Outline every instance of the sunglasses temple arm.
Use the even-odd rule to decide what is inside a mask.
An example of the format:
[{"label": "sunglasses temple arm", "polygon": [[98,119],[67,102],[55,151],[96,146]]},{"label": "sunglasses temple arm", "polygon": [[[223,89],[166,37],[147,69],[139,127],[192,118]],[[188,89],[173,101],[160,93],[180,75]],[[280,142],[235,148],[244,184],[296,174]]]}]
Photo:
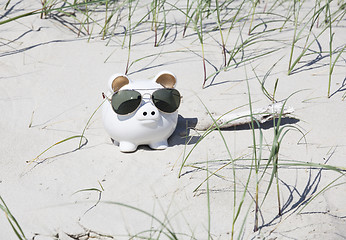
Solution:
[{"label": "sunglasses temple arm", "polygon": [[109,101],[110,103],[111,101],[111,99],[110,99],[106,96],[104,92],[102,92],[102,96],[104,100],[105,99]]}]

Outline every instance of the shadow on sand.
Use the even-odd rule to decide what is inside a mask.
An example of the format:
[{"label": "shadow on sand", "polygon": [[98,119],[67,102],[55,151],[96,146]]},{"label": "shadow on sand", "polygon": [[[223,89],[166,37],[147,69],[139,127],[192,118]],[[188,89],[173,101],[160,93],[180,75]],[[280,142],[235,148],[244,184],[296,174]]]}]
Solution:
[{"label": "shadow on sand", "polygon": [[[178,123],[176,129],[168,141],[170,146],[181,145],[186,145],[184,144],[192,145],[197,143],[201,136],[196,136],[192,135],[191,130],[193,131],[198,122],[198,118],[184,118],[183,116],[179,115],[178,119]],[[236,126],[222,129],[222,131],[237,131],[250,130],[251,128],[250,124],[243,124]],[[281,118],[281,125],[295,124],[295,123],[299,122],[299,119],[289,117]],[[274,123],[272,120],[264,123],[260,124],[260,126],[255,125],[255,129],[261,128],[262,129],[270,129],[274,127]],[[275,120],[277,124],[277,119],[275,119]]]}]

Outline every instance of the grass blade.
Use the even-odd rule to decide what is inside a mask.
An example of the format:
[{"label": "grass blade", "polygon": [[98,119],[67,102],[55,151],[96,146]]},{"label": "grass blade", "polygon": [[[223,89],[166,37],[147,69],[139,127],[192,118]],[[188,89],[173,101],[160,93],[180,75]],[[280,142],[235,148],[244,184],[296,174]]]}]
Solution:
[{"label": "grass blade", "polygon": [[[26,162],[29,164],[38,160],[40,156],[41,156],[55,146],[56,146],[70,140],[77,138],[81,139],[85,139],[87,142],[87,139],[82,135],[74,135],[76,136],[72,136],[57,142],[52,145],[46,149],[38,155],[33,159],[29,161]],[[80,149],[82,145],[77,148]]]},{"label": "grass blade", "polygon": [[26,240],[25,234],[24,233],[16,219],[12,214],[6,204],[2,197],[0,195],[0,209],[5,213],[6,217],[12,228],[18,238],[18,239],[22,240]]}]

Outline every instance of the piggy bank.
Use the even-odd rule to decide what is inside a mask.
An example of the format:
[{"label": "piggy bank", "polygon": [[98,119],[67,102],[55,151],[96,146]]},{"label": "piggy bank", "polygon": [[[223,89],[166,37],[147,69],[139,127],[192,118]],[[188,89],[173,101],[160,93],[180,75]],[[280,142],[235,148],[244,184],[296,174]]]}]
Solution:
[{"label": "piggy bank", "polygon": [[131,80],[128,76],[121,74],[115,74],[109,79],[108,86],[109,90],[104,96],[107,100],[103,103],[102,110],[102,117],[105,130],[110,136],[115,144],[119,146],[121,152],[132,152],[136,150],[139,145],[148,145],[153,149],[164,149],[168,147],[167,140],[175,130],[178,119],[178,109],[181,97],[179,93],[175,88],[176,82],[176,78],[171,72],[160,72],[153,80]]}]

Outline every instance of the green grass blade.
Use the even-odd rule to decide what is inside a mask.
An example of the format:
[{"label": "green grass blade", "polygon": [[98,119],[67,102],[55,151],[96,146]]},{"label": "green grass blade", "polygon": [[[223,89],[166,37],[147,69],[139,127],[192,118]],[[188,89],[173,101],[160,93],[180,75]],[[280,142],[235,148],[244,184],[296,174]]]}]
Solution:
[{"label": "green grass blade", "polygon": [[82,143],[83,137],[84,139],[86,129],[88,128],[91,120],[94,116],[96,113],[100,108],[106,100],[105,98],[100,105],[96,108],[88,120],[83,130],[81,135],[80,136],[80,140],[78,148],[81,148],[82,147]]},{"label": "green grass blade", "polygon": [[116,205],[124,207],[141,213],[147,216],[148,216],[160,224],[169,234],[170,235],[168,235],[170,239],[178,240],[178,238],[175,233],[171,229],[167,227],[165,223],[152,214],[146,211],[136,207],[126,204],[118,202],[108,201],[103,201],[99,203],[102,203],[112,205]]},{"label": "green grass blade", "polygon": [[331,96],[330,92],[331,88],[331,80],[332,74],[334,70],[334,68],[336,64],[336,63],[341,55],[345,50],[346,46],[346,44],[345,44],[338,54],[334,60],[333,64],[332,61],[332,56],[331,54],[333,53],[330,53],[330,66],[329,75],[328,90],[328,94],[327,94],[330,99]]},{"label": "green grass blade", "polygon": [[207,172],[206,170],[207,176],[207,204],[208,220],[208,240],[212,239],[211,238],[211,213],[210,200],[210,196],[209,179],[209,170],[208,157],[207,160]]},{"label": "green grass blade", "polygon": [[6,217],[12,228],[18,238],[18,239],[22,240],[26,240],[25,234],[24,233],[22,229],[16,219],[12,214],[6,204],[2,197],[0,195],[0,209],[5,213]]}]

